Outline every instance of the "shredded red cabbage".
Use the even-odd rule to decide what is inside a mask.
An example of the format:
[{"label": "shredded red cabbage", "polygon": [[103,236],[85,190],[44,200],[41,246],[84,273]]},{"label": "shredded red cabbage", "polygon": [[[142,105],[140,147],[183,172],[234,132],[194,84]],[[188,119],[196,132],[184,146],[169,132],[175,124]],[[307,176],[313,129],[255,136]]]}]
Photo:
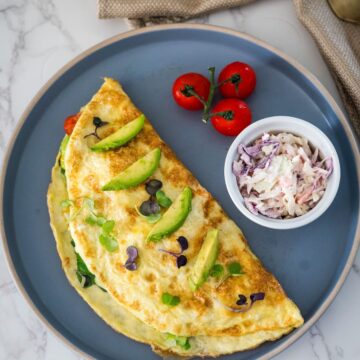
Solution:
[{"label": "shredded red cabbage", "polygon": [[331,158],[320,159],[319,149],[310,147],[307,140],[289,133],[281,133],[277,134],[265,134],[248,146],[241,143],[238,147],[238,158],[233,162],[232,169],[237,181],[239,189],[244,199],[245,205],[250,212],[255,215],[261,214],[271,218],[289,218],[303,215],[314,207],[320,200],[325,192],[328,178],[333,173],[333,162]]}]

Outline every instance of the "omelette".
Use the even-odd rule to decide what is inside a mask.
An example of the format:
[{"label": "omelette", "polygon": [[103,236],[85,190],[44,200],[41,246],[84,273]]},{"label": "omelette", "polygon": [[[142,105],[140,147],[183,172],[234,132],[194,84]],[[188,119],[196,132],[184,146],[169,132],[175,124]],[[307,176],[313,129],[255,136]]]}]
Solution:
[{"label": "omelette", "polygon": [[99,316],[117,331],[138,341],[150,344],[159,354],[173,354],[181,356],[216,356],[253,348],[264,342],[277,339],[303,324],[303,320],[298,308],[287,296],[275,277],[264,268],[260,261],[251,251],[242,232],[226,214],[208,191],[202,187],[159,136],[147,118],[135,106],[117,81],[106,78],[103,85],[88,104],[83,107],[71,135],[64,138],[54,167],[48,193],[48,204],[52,228],[64,271],[70,283]]}]

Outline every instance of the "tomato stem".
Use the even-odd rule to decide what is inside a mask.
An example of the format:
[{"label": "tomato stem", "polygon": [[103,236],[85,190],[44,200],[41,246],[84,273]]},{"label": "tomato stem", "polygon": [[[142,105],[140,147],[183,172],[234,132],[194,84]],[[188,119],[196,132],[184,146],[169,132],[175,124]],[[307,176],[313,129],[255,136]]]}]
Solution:
[{"label": "tomato stem", "polygon": [[234,112],[231,110],[225,110],[227,111],[223,111],[209,114],[209,118],[216,116],[220,116],[224,118],[226,120],[233,120],[234,116]]},{"label": "tomato stem", "polygon": [[208,69],[210,76],[210,87],[208,100],[206,102],[204,106],[204,108],[202,120],[205,124],[209,120],[210,116],[209,116],[213,99],[214,97],[215,91],[217,87],[215,81],[215,67],[209,67]]},{"label": "tomato stem", "polygon": [[239,89],[239,84],[242,80],[240,74],[238,73],[236,73],[234,74],[228,78],[224,80],[217,85],[217,87],[221,87],[224,84],[228,82],[231,82],[234,86],[235,84],[235,90],[237,95],[238,95]]},{"label": "tomato stem", "polygon": [[199,100],[203,105],[205,108],[206,104],[206,101],[195,91],[193,87],[189,85],[185,85],[184,89],[180,91],[184,94],[184,95],[188,97],[193,96]]}]

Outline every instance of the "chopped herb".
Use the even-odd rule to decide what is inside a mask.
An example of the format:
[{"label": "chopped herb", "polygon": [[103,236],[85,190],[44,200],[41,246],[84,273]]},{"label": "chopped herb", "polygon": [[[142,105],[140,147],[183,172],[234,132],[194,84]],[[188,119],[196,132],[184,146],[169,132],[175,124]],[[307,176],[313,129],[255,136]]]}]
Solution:
[{"label": "chopped herb", "polygon": [[110,252],[113,252],[117,250],[118,248],[118,243],[116,239],[112,236],[110,234],[102,233],[101,233],[99,237],[100,244],[107,250]]},{"label": "chopped herb", "polygon": [[112,232],[114,228],[115,225],[115,221],[113,220],[109,220],[105,221],[102,225],[102,230],[106,233],[108,234]]},{"label": "chopped herb", "polygon": [[67,200],[60,201],[62,202],[60,204],[62,208],[66,208],[74,205],[74,202],[71,200],[67,199]]},{"label": "chopped herb", "polygon": [[187,257],[183,255],[181,255],[177,257],[177,267],[179,268],[186,265],[187,263]]},{"label": "chopped herb", "polygon": [[145,219],[146,219],[147,222],[151,224],[155,223],[160,220],[161,216],[162,216],[161,213],[154,214],[146,216],[141,213],[137,207],[135,207],[135,209],[140,216]]},{"label": "chopped herb", "polygon": [[177,253],[163,249],[159,249],[159,251],[163,252],[175,257],[177,266],[179,268],[186,265],[187,263],[187,258],[183,253],[188,247],[188,243],[187,239],[183,236],[179,236],[177,240],[181,248],[181,252]]},{"label": "chopped herb", "polygon": [[85,220],[87,224],[94,225],[103,226],[107,221],[104,217],[95,215],[96,214],[91,213]]},{"label": "chopped herb", "polygon": [[184,250],[188,249],[188,240],[183,236],[179,236],[177,239],[178,242],[180,246],[182,251],[186,251]]},{"label": "chopped herb", "polygon": [[264,292],[260,292],[258,293],[254,293],[250,295],[250,299],[252,303],[256,301],[263,300],[265,298],[265,294]]},{"label": "chopped herb", "polygon": [[[216,287],[217,288],[221,286],[227,279],[233,276],[238,276],[243,275],[245,274],[242,269],[241,264],[238,262],[232,262],[226,265],[227,273],[221,280]],[[215,276],[211,274],[212,271],[216,265],[215,264],[213,268],[210,272],[210,275],[214,277],[219,277],[222,275]],[[222,271],[223,270],[225,269],[220,265],[218,265],[222,267]]]},{"label": "chopped herb", "polygon": [[102,232],[99,237],[100,244],[107,250],[111,252],[118,250],[118,243],[115,237],[110,233],[113,231],[115,224],[115,220],[108,220],[102,216],[95,213],[94,202],[92,199],[87,198],[84,200],[89,208],[90,214],[85,218],[85,222],[91,225],[96,225],[102,228]]},{"label": "chopped herb", "polygon": [[218,278],[222,276],[224,272],[224,267],[220,264],[215,264],[210,271],[209,275],[212,277]]},{"label": "chopped herb", "polygon": [[245,305],[247,303],[247,299],[246,296],[245,296],[241,294],[238,295],[239,298],[236,302],[237,305],[242,306],[240,305]]},{"label": "chopped herb", "polygon": [[181,336],[177,336],[177,338],[175,340],[177,345],[184,349],[185,350],[187,350],[191,348],[190,342],[188,337]]},{"label": "chopped herb", "polygon": [[89,198],[84,198],[83,203],[83,205],[86,205],[92,213],[93,212],[95,211],[95,201],[93,199]]},{"label": "chopped herb", "polygon": [[227,265],[228,272],[233,276],[235,276],[240,275],[245,273],[242,270],[242,268],[239,262],[233,262]]},{"label": "chopped herb", "polygon": [[177,336],[173,334],[169,333],[167,333],[166,336],[167,340],[171,340],[175,341],[176,345],[186,350],[190,349],[191,347],[189,340],[189,338],[184,336]]},{"label": "chopped herb", "polygon": [[86,206],[89,208],[90,212],[94,212],[94,200],[89,198],[85,197],[82,202],[81,207],[76,209],[72,215],[69,219],[69,221],[70,221],[76,218],[82,211],[85,207]]},{"label": "chopped herb", "polygon": [[158,203],[154,200],[153,199],[149,199],[149,200],[144,201],[141,205],[139,209],[140,213],[144,216],[147,216],[156,214],[160,212],[160,207]]},{"label": "chopped herb", "polygon": [[92,136],[96,137],[99,140],[101,140],[97,133],[98,128],[99,128],[103,126],[108,124],[108,122],[104,121],[103,121],[98,117],[94,117],[93,120],[93,124],[95,127],[94,132],[88,134],[83,137],[86,138]]},{"label": "chopped herb", "polygon": [[178,305],[180,302],[180,298],[178,296],[174,296],[166,292],[164,294],[163,292],[161,299],[162,299],[162,303],[169,306],[173,306],[171,307]]},{"label": "chopped herb", "polygon": [[166,208],[170,207],[172,203],[172,200],[165,195],[164,191],[160,190],[159,189],[156,193],[156,198],[158,203],[161,207]]},{"label": "chopped herb", "polygon": [[258,293],[254,293],[250,295],[250,303],[247,302],[247,299],[245,295],[240,294],[239,296],[239,300],[235,301],[237,305],[242,306],[237,308],[236,308],[222,304],[218,299],[214,298],[215,301],[220,305],[226,309],[232,312],[237,313],[243,313],[248,311],[252,308],[253,304],[257,301],[264,300],[265,296],[265,292],[260,292]]},{"label": "chopped herb", "polygon": [[93,120],[93,125],[97,128],[104,126],[105,125],[109,123],[107,122],[103,121],[98,117],[94,117]]},{"label": "chopped herb", "polygon": [[162,186],[163,185],[161,181],[156,179],[151,179],[145,183],[145,189],[149,195],[155,195],[156,193]]},{"label": "chopped herb", "polygon": [[138,251],[136,247],[134,246],[129,246],[126,250],[128,257],[128,258],[125,263],[125,268],[130,271],[133,271],[137,269],[136,258],[137,260],[138,255]]}]

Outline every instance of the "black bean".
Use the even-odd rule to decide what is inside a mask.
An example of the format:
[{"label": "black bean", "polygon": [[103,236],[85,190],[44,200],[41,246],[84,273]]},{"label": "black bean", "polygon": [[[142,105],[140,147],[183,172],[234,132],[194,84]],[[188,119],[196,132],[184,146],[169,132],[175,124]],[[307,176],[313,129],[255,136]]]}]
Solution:
[{"label": "black bean", "polygon": [[152,179],[148,181],[147,181],[145,185],[145,188],[149,195],[155,195],[158,190],[161,189],[162,185],[163,185],[161,181],[156,179]]}]

